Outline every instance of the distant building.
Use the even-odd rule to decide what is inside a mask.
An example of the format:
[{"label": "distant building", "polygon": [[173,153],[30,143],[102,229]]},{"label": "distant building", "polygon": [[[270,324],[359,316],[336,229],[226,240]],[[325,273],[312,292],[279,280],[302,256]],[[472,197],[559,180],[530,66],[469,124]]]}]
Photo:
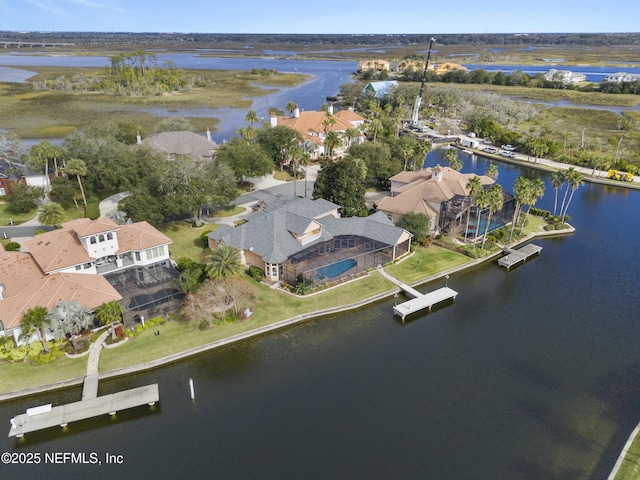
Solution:
[{"label": "distant building", "polygon": [[543,75],[546,81],[559,81],[565,84],[572,84],[586,81],[586,75],[565,70],[551,69]]},{"label": "distant building", "polygon": [[374,70],[380,72],[384,70],[389,71],[390,69],[390,62],[382,59],[376,59],[372,60],[366,60],[358,62],[358,71],[363,71]]},{"label": "distant building", "polygon": [[611,74],[606,76],[605,81],[614,83],[631,82],[640,81],[640,74],[631,74],[623,72],[616,72],[618,73]]},{"label": "distant building", "polygon": [[334,113],[333,105],[330,103],[327,111],[302,111],[296,106],[292,116],[278,116],[271,114],[271,127],[282,125],[299,132],[305,142],[309,142],[315,147],[310,157],[317,158],[325,154],[324,140],[327,132],[332,131],[336,132],[342,140],[342,144],[336,149],[338,154],[347,151],[351,144],[364,142],[364,135],[360,132],[354,139],[349,139],[345,132],[349,129],[358,129],[366,122],[363,117],[351,110],[341,110]]},{"label": "distant building", "polygon": [[367,96],[371,95],[375,98],[381,99],[394,88],[398,88],[399,85],[397,81],[393,80],[394,81],[377,81],[368,83],[362,90],[362,95]]},{"label": "distant building", "polygon": [[169,159],[175,159],[181,156],[189,156],[196,160],[212,160],[218,145],[212,141],[208,130],[206,137],[189,131],[177,131],[175,132],[164,132],[153,135],[143,140],[138,136],[138,143],[149,145],[167,155]]}]

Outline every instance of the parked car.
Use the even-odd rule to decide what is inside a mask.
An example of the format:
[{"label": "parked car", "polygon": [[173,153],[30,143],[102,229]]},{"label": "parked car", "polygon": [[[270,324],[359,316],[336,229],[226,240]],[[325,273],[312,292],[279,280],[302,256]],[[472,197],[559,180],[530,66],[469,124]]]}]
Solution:
[{"label": "parked car", "polygon": [[483,151],[487,153],[495,154],[497,152],[496,148],[490,147],[487,147],[483,148]]},{"label": "parked car", "polygon": [[509,144],[505,144],[507,145],[502,145],[502,147],[501,148],[508,151],[515,151],[516,149],[513,145]]},{"label": "parked car", "polygon": [[499,155],[509,158],[515,158],[515,154],[513,152],[509,151],[500,151]]},{"label": "parked car", "polygon": [[486,137],[482,139],[482,141],[483,143],[488,145],[492,145],[492,140],[490,138]]}]

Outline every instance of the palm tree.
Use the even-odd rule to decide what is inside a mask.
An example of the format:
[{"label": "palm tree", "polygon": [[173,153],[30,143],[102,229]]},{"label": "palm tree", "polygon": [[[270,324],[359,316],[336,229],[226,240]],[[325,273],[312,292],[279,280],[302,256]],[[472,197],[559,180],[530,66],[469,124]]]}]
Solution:
[{"label": "palm tree", "polygon": [[[469,203],[467,213],[467,219],[465,233],[465,239],[469,238],[468,237],[468,232],[470,219],[470,215],[473,204],[477,195],[483,188],[479,177],[474,175],[475,176],[471,177],[466,185],[466,189],[468,193]],[[476,228],[476,234],[477,232],[477,226]]]},{"label": "palm tree", "polygon": [[296,108],[296,104],[292,101],[289,101],[285,107],[285,110],[291,115],[292,115]]},{"label": "palm tree", "polygon": [[35,333],[37,333],[45,352],[49,353],[50,349],[47,343],[43,328],[49,324],[47,317],[48,313],[45,307],[37,306],[28,310],[23,316],[21,320],[22,331],[26,338],[30,338]]},{"label": "palm tree", "polygon": [[101,325],[111,325],[111,336],[114,341],[116,338],[116,332],[115,328],[116,324],[122,320],[123,307],[120,302],[113,300],[103,304],[96,308],[95,313],[95,317],[100,321]]},{"label": "palm tree", "polygon": [[245,121],[249,123],[251,126],[259,121],[259,119],[255,111],[251,109],[250,109],[245,116]]},{"label": "palm tree", "polygon": [[47,202],[40,207],[38,219],[41,224],[49,226],[54,226],[60,223],[64,220],[65,216],[64,210],[61,205],[55,202]]},{"label": "palm tree", "polygon": [[554,200],[554,204],[553,215],[556,215],[557,208],[558,192],[560,188],[566,179],[566,175],[565,171],[561,170],[557,170],[551,174],[550,180],[555,192]]},{"label": "palm tree", "polygon": [[65,171],[68,175],[76,175],[77,179],[81,192],[83,200],[84,205],[85,209],[87,205],[86,197],[80,177],[87,175],[87,169],[86,165],[84,161],[80,159],[71,159],[66,162]]},{"label": "palm tree", "polygon": [[448,161],[450,168],[451,168],[457,171],[461,170],[463,165],[460,159],[459,159],[457,150],[454,148],[449,148],[446,153],[446,158]]},{"label": "palm tree", "polygon": [[567,183],[565,187],[565,190],[558,214],[562,217],[564,211],[568,193],[571,187],[570,178],[574,176],[577,172],[574,167],[570,167],[569,169],[564,172],[564,179]]},{"label": "palm tree", "polygon": [[475,203],[477,208],[477,217],[475,234],[474,243],[474,250],[477,243],[477,239],[479,234],[480,222],[484,209],[488,207],[490,202],[489,197],[489,190],[484,188],[478,192],[475,199]]},{"label": "palm tree", "polygon": [[527,198],[527,202],[528,206],[525,218],[521,225],[520,232],[521,233],[523,228],[526,223],[530,209],[534,206],[540,196],[541,197],[543,195],[545,187],[543,181],[538,178],[530,181]]},{"label": "palm tree", "polygon": [[205,267],[205,271],[208,277],[212,279],[221,279],[239,275],[243,270],[239,252],[236,248],[226,245],[221,245],[215,249],[213,253],[207,257],[207,262]]},{"label": "palm tree", "polygon": [[292,166],[292,171],[294,179],[294,196],[297,196],[297,180],[298,172],[299,168],[300,158],[303,154],[302,149],[298,144],[293,144],[289,150],[289,154],[291,158]]},{"label": "palm tree", "polygon": [[328,153],[328,155],[331,159],[333,155],[333,149],[340,144],[340,138],[336,131],[329,131],[326,135],[323,143]]},{"label": "palm tree", "polygon": [[305,171],[305,184],[304,195],[306,198],[307,194],[307,183],[308,167],[310,163],[311,159],[310,154],[306,152],[305,152],[301,155],[300,160],[300,164],[304,167]]},{"label": "palm tree", "polygon": [[519,217],[521,212],[522,206],[528,200],[529,196],[529,191],[531,188],[531,184],[529,180],[523,176],[519,176],[516,180],[514,184],[514,195],[516,200],[513,219],[512,224],[509,241],[511,241],[515,227],[518,222]]},{"label": "palm tree", "polygon": [[497,165],[495,163],[491,162],[487,168],[485,175],[494,180],[494,181],[497,179],[499,172]]},{"label": "palm tree", "polygon": [[584,179],[583,175],[579,172],[570,168],[568,173],[567,180],[568,183],[571,187],[571,194],[562,214],[562,223],[563,223],[568,210],[568,208],[572,200],[574,193],[580,186],[584,184]]},{"label": "palm tree", "polygon": [[502,187],[498,184],[494,184],[488,191],[487,200],[487,205],[486,205],[489,209],[489,213],[485,227],[485,230],[481,247],[483,250],[485,245],[490,224],[494,213],[501,209],[503,205],[503,196]]},{"label": "palm tree", "polygon": [[75,335],[88,328],[93,324],[93,316],[90,311],[86,306],[81,305],[76,301],[60,301],[49,314],[48,317],[53,333],[56,338],[67,338],[75,351],[78,347],[75,343]]}]

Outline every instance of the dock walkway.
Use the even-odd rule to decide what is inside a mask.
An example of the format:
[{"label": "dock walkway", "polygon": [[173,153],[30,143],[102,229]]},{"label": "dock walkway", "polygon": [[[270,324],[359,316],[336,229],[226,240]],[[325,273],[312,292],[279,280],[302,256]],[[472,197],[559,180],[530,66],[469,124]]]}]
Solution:
[{"label": "dock walkway", "polygon": [[504,267],[508,270],[513,266],[521,262],[525,261],[529,258],[539,253],[542,249],[542,247],[537,245],[532,244],[528,244],[517,250],[507,249],[508,254],[498,260],[498,264]]},{"label": "dock walkway", "polygon": [[394,283],[408,295],[414,298],[393,307],[394,313],[399,316],[404,321],[406,316],[427,308],[430,310],[436,304],[449,299],[455,300],[458,292],[446,286],[431,292],[423,294],[392,276],[383,270],[382,266],[378,266],[378,271],[386,278]]},{"label": "dock walkway", "polygon": [[22,437],[26,433],[53,427],[58,425],[64,427],[70,422],[91,418],[105,414],[114,415],[120,410],[132,408],[146,404],[153,405],[159,400],[159,393],[158,384],[148,385],[98,397],[98,389],[99,375],[98,371],[99,357],[104,342],[109,333],[107,328],[90,347],[87,365],[87,373],[83,385],[82,397],[80,401],[54,407],[52,404],[43,405],[27,409],[26,413],[17,415],[10,420],[11,426],[8,436]]}]

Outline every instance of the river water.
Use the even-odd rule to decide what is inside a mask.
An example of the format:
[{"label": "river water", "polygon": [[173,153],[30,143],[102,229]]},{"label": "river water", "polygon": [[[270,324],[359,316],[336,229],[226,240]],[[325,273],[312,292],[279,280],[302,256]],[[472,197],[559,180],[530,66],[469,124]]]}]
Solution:
[{"label": "river water", "polygon": [[[2,478],[115,478],[182,478],[374,479],[401,478],[458,479],[605,479],[631,430],[640,419],[640,363],[637,280],[640,276],[636,242],[639,235],[640,193],[588,183],[577,190],[569,211],[575,235],[534,241],[543,247],[541,255],[508,272],[492,263],[450,277],[449,286],[460,292],[456,301],[400,324],[392,315],[393,297],[353,313],[314,320],[177,363],[168,367],[100,384],[100,395],[158,381],[161,400],[155,410],[145,407],[119,413],[115,419],[101,418],[33,434],[21,440],[3,438],[0,450],[14,452],[92,452],[122,455],[123,465],[13,465],[2,468]],[[80,399],[79,387],[0,405],[0,418],[8,431],[10,418],[32,406],[50,402],[57,404]],[[498,182],[509,190],[518,175],[543,178],[548,189],[539,206],[553,209],[553,193],[546,174],[500,164]],[[482,158],[463,155],[464,171],[485,172],[488,163]],[[441,150],[428,155],[427,164],[446,164]],[[196,399],[190,400],[188,378],[194,378]],[[442,281],[422,287],[423,292],[443,285]]]}]

